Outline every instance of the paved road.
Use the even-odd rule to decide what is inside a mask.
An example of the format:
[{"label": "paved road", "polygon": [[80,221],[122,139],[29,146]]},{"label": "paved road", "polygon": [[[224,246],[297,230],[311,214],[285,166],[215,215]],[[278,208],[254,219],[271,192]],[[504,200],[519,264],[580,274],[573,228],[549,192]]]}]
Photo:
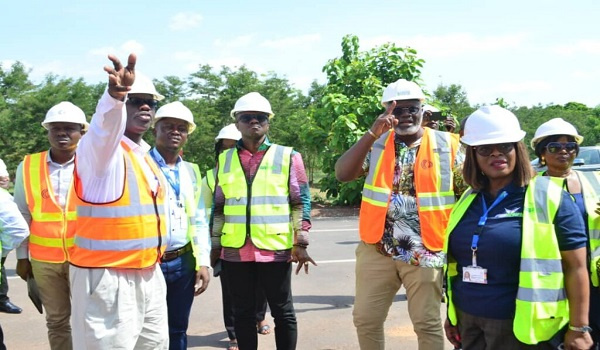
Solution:
[{"label": "paved road", "polygon": [[[311,268],[309,275],[301,274],[293,277],[293,292],[299,327],[298,350],[325,350],[358,349],[356,337],[351,315],[354,298],[354,250],[358,241],[357,222],[356,216],[348,218],[314,219],[309,252],[319,266]],[[12,301],[24,309],[21,315],[11,315],[0,313],[0,323],[4,331],[6,344],[8,349],[44,350],[49,348],[46,336],[45,319],[35,309],[27,297],[26,284],[15,275],[15,256],[14,252],[9,255],[6,263],[10,289],[9,295]],[[222,323],[220,284],[217,278],[213,278],[207,291],[195,299],[188,334],[189,349],[224,349],[227,344],[227,336]],[[402,350],[417,349],[417,342],[407,313],[406,298],[402,289],[397,296],[388,316],[386,324],[387,349]],[[275,349],[273,334],[259,337],[260,344],[259,348],[267,350]],[[272,325],[272,320],[268,314],[267,319]],[[448,342],[446,349],[453,349]]]}]

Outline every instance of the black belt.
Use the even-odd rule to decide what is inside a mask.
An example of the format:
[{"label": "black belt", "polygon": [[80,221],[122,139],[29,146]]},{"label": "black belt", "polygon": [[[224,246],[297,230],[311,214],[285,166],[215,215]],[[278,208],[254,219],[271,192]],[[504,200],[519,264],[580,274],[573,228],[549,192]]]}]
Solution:
[{"label": "black belt", "polygon": [[171,261],[188,252],[192,250],[192,246],[191,243],[187,244],[181,248],[175,250],[169,251],[164,252],[161,258],[161,262],[166,262]]}]

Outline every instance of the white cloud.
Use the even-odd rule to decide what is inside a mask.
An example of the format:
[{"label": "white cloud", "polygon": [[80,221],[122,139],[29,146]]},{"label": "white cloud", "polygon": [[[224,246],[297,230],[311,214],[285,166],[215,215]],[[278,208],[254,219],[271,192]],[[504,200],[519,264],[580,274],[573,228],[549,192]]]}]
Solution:
[{"label": "white cloud", "polygon": [[403,47],[407,46],[417,49],[419,56],[434,57],[445,57],[487,52],[496,52],[515,49],[522,46],[525,41],[529,38],[529,35],[524,33],[517,33],[506,35],[478,37],[471,33],[450,33],[445,35],[435,36],[417,36],[408,38],[400,39],[389,36],[383,36],[373,37],[362,41],[361,45],[363,49],[369,49],[383,44],[389,42],[393,42],[398,46]]},{"label": "white cloud", "polygon": [[553,89],[553,85],[548,82],[544,81],[537,81],[533,80],[531,81],[527,81],[506,83],[502,83],[497,86],[496,91],[500,93],[518,93],[533,92],[548,91]]},{"label": "white cloud", "polygon": [[583,54],[600,55],[600,40],[583,39],[578,41],[573,44],[565,45],[559,45],[552,48],[552,52],[559,55],[568,56]]},{"label": "white cloud", "polygon": [[113,54],[119,58],[125,59],[130,53],[134,53],[138,55],[142,54],[145,50],[144,46],[139,42],[135,40],[128,40],[120,45],[118,48],[112,46],[108,46],[90,49],[88,52],[88,55],[105,57],[109,54]]},{"label": "white cloud", "polygon": [[578,79],[585,79],[589,80],[593,79],[596,80],[600,78],[600,69],[592,69],[590,70],[576,70],[571,73],[571,77]]},{"label": "white cloud", "polygon": [[188,12],[180,12],[175,15],[170,19],[169,28],[174,31],[178,31],[191,29],[197,27],[203,19],[202,15],[198,13]]},{"label": "white cloud", "polygon": [[221,39],[216,39],[214,43],[215,46],[221,48],[230,49],[247,47],[252,44],[254,35],[250,34],[246,35],[239,36],[229,40]]},{"label": "white cloud", "polygon": [[282,49],[302,47],[306,47],[318,42],[322,40],[320,34],[306,34],[308,35],[295,36],[278,39],[267,40],[263,41],[260,45],[262,47],[278,49]]}]

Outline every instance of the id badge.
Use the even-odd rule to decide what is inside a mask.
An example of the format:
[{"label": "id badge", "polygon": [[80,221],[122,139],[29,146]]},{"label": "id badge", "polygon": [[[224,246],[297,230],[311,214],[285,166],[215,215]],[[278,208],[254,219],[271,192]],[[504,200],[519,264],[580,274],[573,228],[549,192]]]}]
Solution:
[{"label": "id badge", "polygon": [[462,278],[463,282],[470,283],[487,284],[487,269],[483,268],[479,266],[469,266],[463,268],[463,274]]}]

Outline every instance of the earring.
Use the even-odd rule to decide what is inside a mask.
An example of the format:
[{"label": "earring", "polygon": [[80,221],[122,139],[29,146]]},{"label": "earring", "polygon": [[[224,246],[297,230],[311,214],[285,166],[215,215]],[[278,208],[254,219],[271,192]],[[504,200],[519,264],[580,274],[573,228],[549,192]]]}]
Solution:
[{"label": "earring", "polygon": [[545,166],[545,159],[546,158],[542,157],[540,159],[540,164],[543,166]]},{"label": "earring", "polygon": [[485,178],[486,176],[486,174],[482,171],[481,172],[481,176],[482,174]]}]

